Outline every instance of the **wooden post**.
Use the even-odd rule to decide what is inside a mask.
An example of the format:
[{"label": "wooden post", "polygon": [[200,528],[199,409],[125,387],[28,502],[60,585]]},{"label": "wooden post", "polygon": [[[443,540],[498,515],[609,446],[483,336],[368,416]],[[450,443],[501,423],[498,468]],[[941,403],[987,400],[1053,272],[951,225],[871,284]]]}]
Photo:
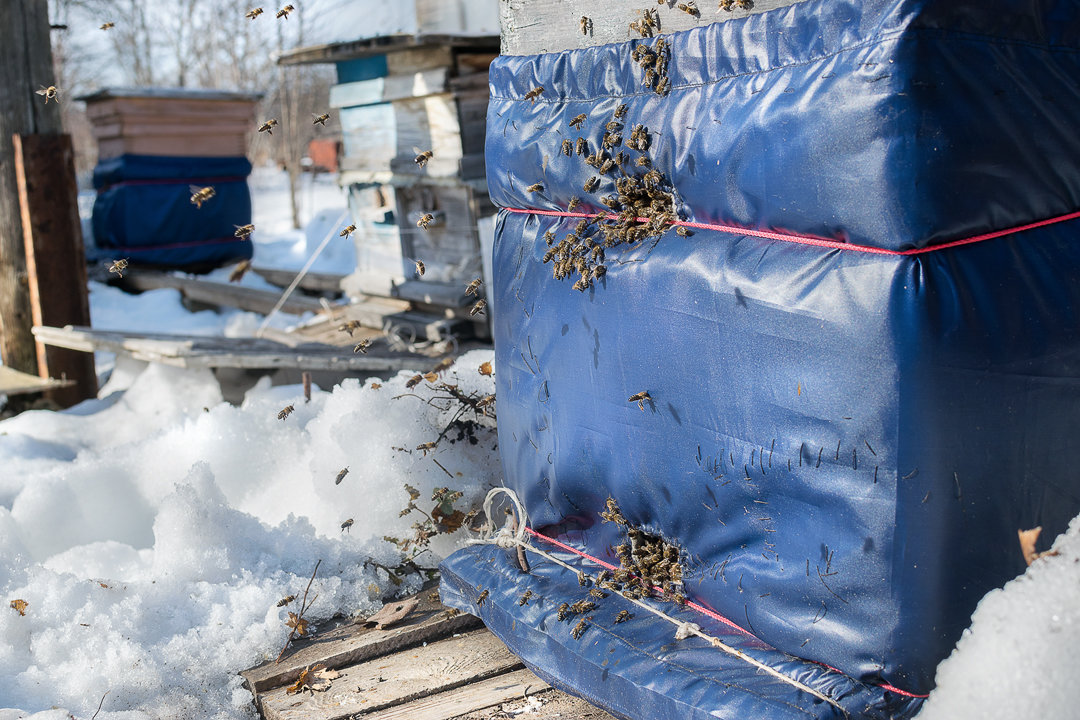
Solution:
[{"label": "wooden post", "polygon": [[54,85],[47,0],[0,0],[0,67],[3,71],[0,81],[0,357],[6,366],[32,374],[38,373],[35,343],[31,333],[32,317],[21,216],[18,198],[12,137],[17,134],[45,133],[56,134],[62,131],[58,103],[35,94],[40,87]]},{"label": "wooden post", "polygon": [[[90,318],[87,291],[87,274],[80,219],[78,211],[73,146],[69,134],[53,135],[16,135],[13,139],[16,176],[24,238],[27,274],[33,324],[60,327],[67,325],[89,326]],[[47,391],[47,396],[63,408],[97,395],[97,386],[93,354],[47,346],[39,341],[36,345],[38,375],[43,378],[66,378],[74,381],[76,385]]]}]

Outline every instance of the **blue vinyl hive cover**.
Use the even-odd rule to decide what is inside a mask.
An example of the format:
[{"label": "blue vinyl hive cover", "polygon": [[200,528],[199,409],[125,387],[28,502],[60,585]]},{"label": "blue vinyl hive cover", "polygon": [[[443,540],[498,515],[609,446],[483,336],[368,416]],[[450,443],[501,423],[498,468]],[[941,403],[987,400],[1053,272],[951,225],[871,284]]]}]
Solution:
[{"label": "blue vinyl hive cover", "polygon": [[[1025,571],[1016,530],[1040,526],[1052,540],[1080,510],[1080,132],[1080,2],[985,0],[810,0],[791,6],[680,33],[555,54],[498,57],[491,67],[486,150],[490,195],[498,206],[492,299],[499,438],[506,485],[523,501],[534,546],[564,564],[527,550],[529,572],[520,570],[512,549],[480,544],[454,554],[443,563],[443,601],[480,616],[538,675],[627,719],[914,717],[983,594]],[[646,603],[745,654],[740,658],[697,636],[676,640],[673,625],[611,590],[588,596],[605,564],[617,569],[629,530],[677,549],[682,581]],[[602,520],[610,496],[629,525]],[[593,602],[577,614],[559,605]]]}]

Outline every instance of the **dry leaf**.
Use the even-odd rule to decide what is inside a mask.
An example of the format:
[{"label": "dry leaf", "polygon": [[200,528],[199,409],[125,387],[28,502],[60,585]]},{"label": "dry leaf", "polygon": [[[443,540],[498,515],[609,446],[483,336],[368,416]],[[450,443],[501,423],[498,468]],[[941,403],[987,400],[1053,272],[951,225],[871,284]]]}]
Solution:
[{"label": "dry leaf", "polygon": [[1022,553],[1026,563],[1029,567],[1036,560],[1043,557],[1057,556],[1059,551],[1049,550],[1040,553],[1034,550],[1042,529],[1040,526],[1027,530],[1018,530],[1018,537]]},{"label": "dry leaf", "polygon": [[380,383],[372,382],[370,386],[370,388],[376,390],[381,388],[382,386]]},{"label": "dry leaf", "polygon": [[296,633],[302,636],[305,635],[309,624],[307,620],[300,617],[291,611],[288,613],[289,617],[285,624],[289,627],[294,629]]},{"label": "dry leaf", "polygon": [[438,374],[435,372],[431,372],[424,374],[423,378],[429,382],[433,383],[438,380]]},{"label": "dry leaf", "polygon": [[451,533],[459,529],[465,521],[466,515],[460,510],[454,510],[448,514],[444,513],[438,505],[432,512],[432,518],[441,528],[444,532]]},{"label": "dry leaf", "polygon": [[28,605],[27,601],[20,599],[17,599],[10,601],[10,607],[18,612],[21,616],[25,616],[25,611]]},{"label": "dry leaf", "polygon": [[493,369],[491,361],[486,361],[479,366],[478,371],[481,375],[490,376],[493,374]]},{"label": "dry leaf", "polygon": [[390,627],[404,619],[418,606],[418,600],[415,596],[398,602],[387,603],[378,611],[365,620],[362,625],[368,628],[384,629]]},{"label": "dry leaf", "polygon": [[332,680],[341,676],[337,671],[325,669],[325,665],[320,663],[303,670],[295,683],[286,690],[288,695],[299,693],[305,690],[312,692],[322,692],[330,689]]}]

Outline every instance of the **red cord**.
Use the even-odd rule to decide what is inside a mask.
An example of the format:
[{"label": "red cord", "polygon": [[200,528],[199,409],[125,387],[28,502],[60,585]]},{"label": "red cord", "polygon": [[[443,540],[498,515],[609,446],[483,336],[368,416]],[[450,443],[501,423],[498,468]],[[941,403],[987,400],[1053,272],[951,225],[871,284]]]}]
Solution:
[{"label": "red cord", "polygon": [[[893,250],[857,244],[840,242],[812,236],[752,229],[726,225],[681,221],[672,222],[672,226],[680,226],[783,241],[826,248],[896,256],[905,256],[916,255],[974,243],[1017,233],[1036,228],[1080,218],[1080,211],[1002,230],[995,231],[937,245],[905,250]],[[560,217],[593,218],[596,214],[531,209],[505,208],[510,212]],[[643,223],[651,222],[649,218],[638,217],[637,221]],[[605,219],[619,219],[616,214],[608,214]]]}]

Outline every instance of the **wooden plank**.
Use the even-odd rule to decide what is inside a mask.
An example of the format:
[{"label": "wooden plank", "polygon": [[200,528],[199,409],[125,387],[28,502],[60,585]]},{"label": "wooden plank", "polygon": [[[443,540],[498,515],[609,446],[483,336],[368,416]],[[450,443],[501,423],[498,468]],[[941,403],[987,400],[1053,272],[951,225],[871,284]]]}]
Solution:
[{"label": "wooden plank", "polygon": [[292,651],[279,663],[269,662],[241,673],[251,692],[261,692],[294,682],[304,668],[320,662],[331,668],[338,668],[359,663],[397,651],[477,628],[481,625],[478,618],[465,614],[451,615],[438,601],[431,598],[429,589],[418,594],[419,606],[401,623],[385,630],[367,629],[356,623],[348,623],[325,633],[321,632],[310,641],[297,643]]},{"label": "wooden plank", "polygon": [[491,706],[485,711],[473,711],[457,716],[449,720],[491,720],[495,718],[520,716],[529,720],[616,720],[612,715],[580,698],[560,691],[554,688],[540,690],[530,687],[526,696],[521,695],[501,702],[498,710]]},{"label": "wooden plank", "polygon": [[317,717],[321,720],[340,720],[355,716],[372,716],[415,700],[502,675],[522,667],[521,661],[509,651],[501,641],[485,629],[478,629],[368,661],[338,668],[341,675],[327,692],[310,694],[306,697],[287,694],[285,687],[280,687],[261,695],[260,702],[266,720],[296,720]]},{"label": "wooden plank", "polygon": [[229,157],[246,155],[247,147],[244,140],[234,136],[189,135],[180,137],[131,137],[102,139],[98,143],[99,159],[111,159],[127,153],[179,157]]},{"label": "wooden plank", "polygon": [[281,54],[278,58],[278,63],[282,65],[307,64],[338,62],[414,49],[425,49],[437,46],[444,46],[452,48],[466,48],[479,51],[494,50],[498,48],[498,35],[493,34],[471,35],[432,33],[416,35],[385,35],[338,43],[333,43],[302,47]]},{"label": "wooden plank", "polygon": [[[448,720],[455,716],[523,698],[526,693],[538,692],[548,688],[548,684],[527,669],[523,669],[467,685],[458,689],[421,699],[379,712],[363,716],[367,720]],[[581,720],[570,714],[565,720]]]},{"label": "wooden plank", "polygon": [[393,75],[362,81],[335,85],[331,87],[329,104],[331,108],[340,108],[361,106],[397,100],[410,97],[417,97],[448,91],[449,68],[443,67],[434,69],[402,75]]},{"label": "wooden plank", "polygon": [[[15,168],[21,210],[32,316],[35,325],[90,324],[85,256],[78,206],[73,146],[70,136],[65,134],[14,135]],[[51,348],[38,341],[36,345],[38,373],[41,378],[66,378],[74,381],[73,385],[49,390],[46,396],[61,407],[69,407],[97,395],[97,381],[93,356],[60,348]]]},{"label": "wooden plank", "polygon": [[[230,307],[268,315],[280,298],[280,293],[244,287],[239,285],[203,280],[150,270],[136,270],[127,273],[119,284],[140,291],[164,288],[178,289],[185,298],[211,305]],[[317,299],[294,293],[289,297],[281,308],[282,312],[297,314],[308,312],[323,312],[322,304]]]},{"label": "wooden plank", "polygon": [[[341,292],[341,282],[345,275],[326,273],[307,272],[298,285],[300,289],[316,292],[333,293]],[[297,274],[297,270],[286,270],[253,266],[252,271],[270,283],[280,288],[284,288],[291,284]]]},{"label": "wooden plank", "polygon": [[15,395],[39,392],[70,386],[75,384],[73,380],[64,380],[46,379],[0,365],[0,395]]},{"label": "wooden plank", "polygon": [[[662,4],[637,0],[530,0],[526,2],[500,2],[503,55],[523,55],[545,53],[624,42],[641,36],[628,28],[630,23],[641,19],[643,8],[655,8],[660,14],[661,33],[667,34],[716,22],[721,22],[796,4],[804,0],[755,0],[751,10],[735,9],[731,12],[719,10],[715,0],[699,1],[700,17],[695,17],[679,10],[671,0]],[[582,15],[592,19],[592,32],[583,35],[579,25]]]}]

